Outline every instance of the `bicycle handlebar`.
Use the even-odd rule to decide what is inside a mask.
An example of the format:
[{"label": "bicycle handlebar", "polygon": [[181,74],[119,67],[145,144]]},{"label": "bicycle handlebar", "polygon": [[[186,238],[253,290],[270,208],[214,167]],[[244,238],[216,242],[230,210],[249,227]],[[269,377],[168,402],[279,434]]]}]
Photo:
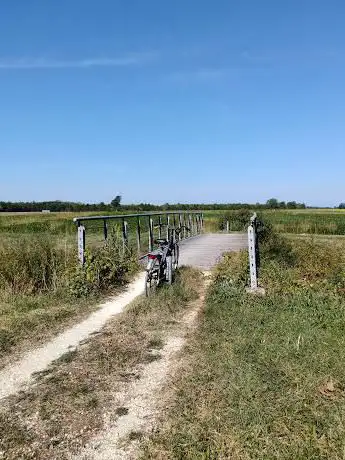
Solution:
[{"label": "bicycle handlebar", "polygon": [[176,232],[180,233],[184,227],[187,231],[190,231],[190,228],[184,225],[181,226],[175,229],[175,233]]}]

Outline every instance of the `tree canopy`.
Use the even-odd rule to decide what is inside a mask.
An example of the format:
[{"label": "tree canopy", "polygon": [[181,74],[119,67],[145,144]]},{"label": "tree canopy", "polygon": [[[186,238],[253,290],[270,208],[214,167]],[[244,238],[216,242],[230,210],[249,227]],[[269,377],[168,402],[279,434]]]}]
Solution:
[{"label": "tree canopy", "polygon": [[[298,203],[294,201],[290,201],[286,203],[275,198],[268,199],[265,204],[255,203],[196,203],[175,203],[173,204],[167,203],[160,205],[148,203],[129,204],[121,204],[122,200],[122,196],[118,195],[108,204],[103,202],[97,203],[89,203],[58,201],[26,202],[10,202],[0,201],[0,212],[40,212],[43,210],[48,210],[52,212],[80,212],[85,211],[89,212],[104,211],[112,211],[121,209],[136,212],[174,210],[232,210],[247,209],[251,210],[270,209],[289,209],[304,208],[307,206],[303,203]],[[339,207],[343,204],[345,209],[345,206],[343,202]]]}]

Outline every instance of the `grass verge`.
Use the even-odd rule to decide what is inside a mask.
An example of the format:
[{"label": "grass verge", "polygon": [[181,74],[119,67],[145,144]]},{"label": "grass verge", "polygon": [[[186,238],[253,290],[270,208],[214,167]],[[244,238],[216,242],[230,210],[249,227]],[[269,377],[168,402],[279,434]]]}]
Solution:
[{"label": "grass verge", "polygon": [[247,295],[243,289],[246,273],[241,255],[233,254],[224,260],[222,270],[218,270],[207,299],[205,312],[196,335],[190,339],[183,368],[161,426],[144,445],[143,459],[340,459],[344,459],[345,443],[345,379],[344,375],[345,357],[345,299],[344,294],[345,268],[344,247],[320,243],[295,241],[292,246],[292,256],[287,265],[270,247],[262,259],[262,279],[268,294],[264,297]]},{"label": "grass verge", "polygon": [[0,366],[7,362],[11,353],[40,342],[93,310],[102,296],[113,293],[121,286],[127,283],[138,268],[136,258],[130,250],[124,252],[122,243],[116,234],[111,234],[106,244],[88,253],[84,268],[78,265],[74,252],[67,246],[61,247],[46,236],[33,236],[20,239],[16,242],[12,241],[3,242],[0,246]]},{"label": "grass verge", "polygon": [[77,350],[64,355],[44,373],[38,376],[37,384],[29,391],[8,399],[5,406],[0,412],[0,449],[8,460],[33,458],[38,459],[64,459],[81,447],[103,427],[104,413],[115,419],[127,413],[125,407],[119,407],[114,411],[109,411],[109,405],[112,401],[113,394],[123,389],[124,385],[140,376],[140,365],[153,359],[159,359],[159,349],[163,346],[166,333],[178,326],[178,321],[183,314],[188,302],[198,296],[197,288],[201,283],[201,274],[193,269],[185,268],[179,271],[176,281],[172,286],[159,289],[156,295],[149,299],[141,297],[129,306],[126,311],[109,322],[105,328]]}]

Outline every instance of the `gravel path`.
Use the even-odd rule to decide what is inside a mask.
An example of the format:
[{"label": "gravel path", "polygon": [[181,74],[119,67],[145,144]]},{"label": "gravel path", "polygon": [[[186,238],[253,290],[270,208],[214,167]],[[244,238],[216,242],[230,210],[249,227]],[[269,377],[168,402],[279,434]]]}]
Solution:
[{"label": "gravel path", "polygon": [[32,374],[43,371],[50,363],[77,346],[81,342],[89,337],[89,335],[98,331],[102,328],[110,317],[119,313],[131,302],[144,291],[144,273],[140,273],[133,282],[129,284],[125,292],[100,305],[99,309],[82,322],[68,329],[46,344],[27,353],[18,361],[6,367],[0,371],[0,400],[12,394],[17,392],[32,382]]},{"label": "gravel path", "polygon": [[[115,297],[111,300],[101,305],[99,309],[82,322],[68,329],[46,344],[27,353],[19,360],[7,366],[0,371],[0,400],[17,392],[33,382],[32,374],[43,371],[50,363],[77,346],[91,334],[99,331],[110,317],[119,313],[143,291],[145,274],[141,273],[128,287],[125,292]],[[247,247],[246,234],[205,234],[180,242],[180,265],[190,265],[203,270],[208,270],[217,263],[225,251],[237,250]]]},{"label": "gravel path", "polygon": [[[188,312],[183,318],[179,326],[179,331],[166,339],[165,347],[156,351],[160,358],[139,369],[140,379],[132,383],[125,391],[117,393],[109,400],[108,412],[105,417],[105,429],[96,437],[76,456],[70,456],[71,460],[133,460],[137,458],[140,451],[140,442],[135,435],[143,436],[150,433],[153,428],[160,409],[159,405],[162,403],[161,392],[164,386],[178,368],[181,362],[178,355],[185,343],[187,332],[195,326],[197,316],[203,304],[204,294],[200,298],[190,304]],[[114,411],[120,406],[127,409],[126,415],[120,416],[114,424]]]}]

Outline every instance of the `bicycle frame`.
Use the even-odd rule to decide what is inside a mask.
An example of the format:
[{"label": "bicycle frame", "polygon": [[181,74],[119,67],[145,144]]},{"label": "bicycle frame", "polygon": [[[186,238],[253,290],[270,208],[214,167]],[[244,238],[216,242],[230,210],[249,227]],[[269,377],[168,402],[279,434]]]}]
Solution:
[{"label": "bicycle frame", "polygon": [[157,250],[153,251],[148,254],[148,263],[146,269],[148,272],[154,269],[155,265],[157,266],[156,270],[160,269],[159,270],[159,274],[158,281],[162,278],[166,263],[167,257],[172,255],[173,247],[176,243],[171,240],[164,243],[160,244],[160,246]]},{"label": "bicycle frame", "polygon": [[[159,248],[154,251],[152,251],[147,255],[148,261],[146,269],[145,289],[147,297],[149,294],[149,288],[151,289],[152,282],[156,287],[163,279],[170,284],[172,283],[174,269],[176,269],[178,264],[179,248],[178,243],[179,235],[182,230],[182,226],[174,230],[173,234],[170,235],[169,240],[163,239],[158,239]],[[172,260],[174,255],[174,261]]]}]

